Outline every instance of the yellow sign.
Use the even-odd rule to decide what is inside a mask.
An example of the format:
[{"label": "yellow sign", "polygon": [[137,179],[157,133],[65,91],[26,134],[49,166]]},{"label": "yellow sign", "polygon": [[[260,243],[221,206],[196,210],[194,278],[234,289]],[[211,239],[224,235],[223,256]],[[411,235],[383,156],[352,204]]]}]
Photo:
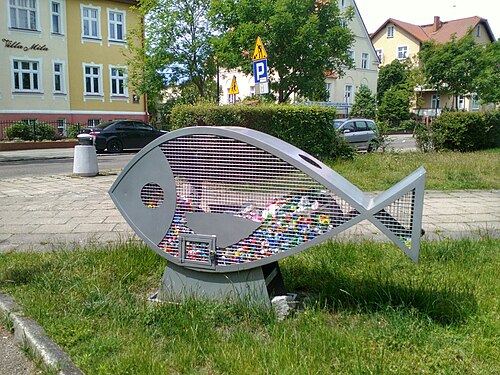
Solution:
[{"label": "yellow sign", "polygon": [[253,55],[252,56],[252,61],[254,61],[266,59],[268,58],[268,56],[266,52],[260,37],[257,37],[257,39]]},{"label": "yellow sign", "polygon": [[229,91],[230,96],[231,95],[234,95],[239,94],[239,91],[236,80],[236,76],[233,76],[233,77]]}]

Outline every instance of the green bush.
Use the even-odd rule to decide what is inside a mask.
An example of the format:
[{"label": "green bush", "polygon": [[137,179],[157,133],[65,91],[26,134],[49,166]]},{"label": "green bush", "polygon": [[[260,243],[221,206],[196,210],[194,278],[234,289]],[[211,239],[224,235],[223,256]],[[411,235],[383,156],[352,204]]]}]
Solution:
[{"label": "green bush", "polygon": [[445,112],[433,121],[431,129],[431,134],[432,144],[435,150],[472,151],[496,147],[500,146],[500,111],[492,111],[490,112]]},{"label": "green bush", "polygon": [[49,124],[36,122],[35,124],[28,124],[24,122],[18,122],[13,125],[5,129],[5,133],[8,139],[20,139],[26,141],[30,141],[34,140],[34,136],[36,133],[36,141],[47,140],[53,140],[57,138],[57,134],[54,128]]},{"label": "green bush", "polygon": [[208,104],[200,105],[180,105],[173,108],[171,115],[171,123],[172,129],[176,129],[191,126],[241,126],[257,130],[274,136],[294,145],[299,148],[321,159],[334,159],[340,157],[352,157],[353,151],[343,138],[338,135],[332,124],[336,113],[335,109],[323,107],[312,107],[292,105],[220,106]]},{"label": "green bush", "polygon": [[77,124],[69,124],[67,128],[67,138],[76,138],[81,128],[81,125]]}]

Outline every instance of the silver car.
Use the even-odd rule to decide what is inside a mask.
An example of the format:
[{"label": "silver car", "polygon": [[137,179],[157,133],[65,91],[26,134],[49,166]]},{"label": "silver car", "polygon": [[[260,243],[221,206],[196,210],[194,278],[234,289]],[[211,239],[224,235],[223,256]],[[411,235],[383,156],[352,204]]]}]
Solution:
[{"label": "silver car", "polygon": [[334,120],[334,126],[340,133],[343,136],[347,139],[348,143],[359,151],[372,151],[376,149],[377,133],[377,127],[375,122],[370,119],[342,119]]}]

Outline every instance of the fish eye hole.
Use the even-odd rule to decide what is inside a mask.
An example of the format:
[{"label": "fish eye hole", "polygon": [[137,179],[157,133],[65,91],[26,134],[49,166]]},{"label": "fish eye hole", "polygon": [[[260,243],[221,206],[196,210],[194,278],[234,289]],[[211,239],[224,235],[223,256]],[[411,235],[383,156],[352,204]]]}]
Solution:
[{"label": "fish eye hole", "polygon": [[164,201],[164,192],[162,188],[158,184],[154,183],[147,183],[142,187],[141,192],[141,199],[144,204],[147,208],[152,208],[152,209],[160,207]]},{"label": "fish eye hole", "polygon": [[299,154],[299,155],[303,160],[316,167],[317,168],[321,169],[322,168],[318,163],[307,156],[302,154]]}]

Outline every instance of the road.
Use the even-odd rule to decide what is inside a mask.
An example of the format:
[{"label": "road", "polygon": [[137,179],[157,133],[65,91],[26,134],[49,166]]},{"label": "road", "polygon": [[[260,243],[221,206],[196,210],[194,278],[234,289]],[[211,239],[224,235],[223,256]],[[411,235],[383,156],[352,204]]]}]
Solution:
[{"label": "road", "polygon": [[[73,149],[63,149],[59,150],[30,150],[29,153],[25,151],[20,151],[4,152],[0,153],[0,179],[10,178],[46,176],[46,175],[69,174],[73,173]],[[121,169],[132,159],[136,152],[126,152],[119,154],[98,154],[98,166],[100,171],[115,170]]]},{"label": "road", "polygon": [[397,134],[388,136],[389,142],[388,150],[403,151],[416,151],[416,143],[415,138],[413,138],[412,134]]}]

